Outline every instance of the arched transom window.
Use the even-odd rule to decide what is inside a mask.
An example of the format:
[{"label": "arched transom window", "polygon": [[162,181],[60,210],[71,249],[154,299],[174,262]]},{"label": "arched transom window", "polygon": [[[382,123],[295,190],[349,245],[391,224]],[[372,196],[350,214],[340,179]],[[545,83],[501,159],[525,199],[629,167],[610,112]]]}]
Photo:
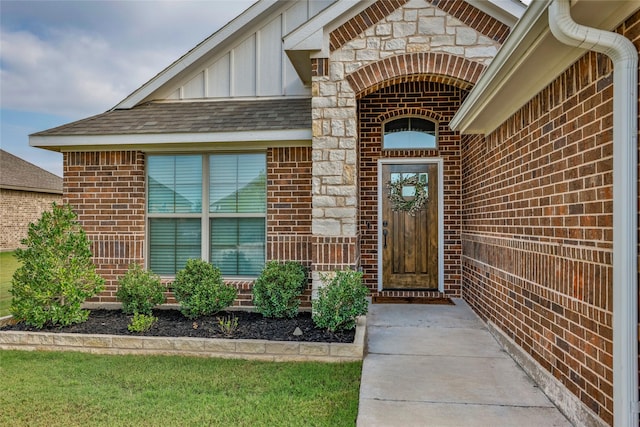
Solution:
[{"label": "arched transom window", "polygon": [[383,145],[383,149],[432,149],[437,148],[437,124],[431,120],[415,117],[404,117],[389,121],[384,124]]}]

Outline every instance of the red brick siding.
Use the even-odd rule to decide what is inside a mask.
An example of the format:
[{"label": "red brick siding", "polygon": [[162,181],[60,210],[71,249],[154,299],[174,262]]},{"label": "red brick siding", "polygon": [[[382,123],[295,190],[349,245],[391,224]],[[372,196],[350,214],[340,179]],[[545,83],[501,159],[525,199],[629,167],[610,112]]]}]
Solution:
[{"label": "red brick siding", "polygon": [[[612,64],[604,55],[588,53],[485,139],[478,136],[463,138],[463,292],[463,296],[481,316],[497,325],[608,424],[613,424],[612,377]],[[640,46],[639,13],[619,30],[628,35]]]},{"label": "red brick siding", "polygon": [[28,228],[30,223],[39,220],[43,212],[50,210],[53,202],[62,203],[62,195],[46,193],[0,189],[0,251],[11,251],[21,247],[20,241],[27,237]]},{"label": "red brick siding", "polygon": [[503,43],[510,33],[510,28],[506,25],[480,11],[480,10],[463,0],[428,0],[435,6],[454,17],[458,19],[470,27],[498,42]]},{"label": "red brick siding", "polygon": [[469,60],[465,58],[447,53],[437,52],[420,52],[389,57],[362,67],[346,77],[348,82],[358,97],[363,97],[381,88],[408,81],[431,81],[456,86],[469,91],[477,81],[485,68],[483,64]]},{"label": "red brick siding", "polygon": [[311,75],[319,77],[322,76],[327,76],[329,71],[329,60],[326,58],[311,58]]},{"label": "red brick siding", "polygon": [[[429,0],[430,3],[463,22],[470,27],[502,44],[511,31],[509,27],[462,0]],[[330,33],[330,50],[333,52],[397,9],[406,4],[409,0],[380,0],[375,3]]]},{"label": "red brick siding", "polygon": [[113,151],[111,152],[72,152],[64,153],[64,202],[69,203],[77,214],[78,218],[92,243],[92,250],[97,270],[106,280],[106,287],[99,300],[105,302],[114,302],[117,289],[117,281],[127,270],[132,262],[142,263],[144,254],[145,204],[145,158],[143,153],[135,151]]},{"label": "red brick siding", "polygon": [[[97,270],[107,281],[106,289],[97,299],[102,302],[114,302],[117,289],[117,281],[133,262],[143,263],[145,234],[145,153],[120,151],[116,152],[96,152],[64,153],[64,201],[71,204],[90,240]],[[310,267],[312,253],[311,236],[311,147],[269,149],[267,155],[267,259],[296,260]],[[228,282],[238,288],[239,293],[236,305],[251,305],[251,293],[252,281],[232,280]],[[309,302],[310,286],[304,301]],[[169,293],[170,302],[174,301]]]},{"label": "red brick siding", "polygon": [[407,0],[382,0],[375,3],[330,33],[330,49],[332,52],[339,48],[391,13],[409,1]]},{"label": "red brick siding", "polygon": [[[360,184],[360,200],[361,264],[366,285],[373,291],[377,290],[378,272],[378,194],[377,160],[381,158],[430,157],[438,157],[444,159],[444,201],[444,237],[445,254],[444,265],[444,277],[445,293],[460,296],[461,257],[461,182],[460,135],[449,129],[448,123],[458,108],[465,91],[450,85],[426,81],[411,81],[383,88],[360,99],[358,104],[360,145],[359,150]],[[393,116],[414,115],[433,119],[439,122],[437,150],[395,150],[383,151],[381,146],[382,130],[382,122]],[[383,293],[384,295],[405,296],[420,296],[437,295],[437,292],[396,291]]]},{"label": "red brick siding", "polygon": [[[268,149],[267,159],[267,259],[284,261],[291,260],[300,262],[309,268],[312,261],[311,220],[312,202],[312,176],[311,147],[288,147]],[[303,299],[307,306],[310,302],[311,287],[310,283]],[[249,300],[251,291],[248,286]]]}]

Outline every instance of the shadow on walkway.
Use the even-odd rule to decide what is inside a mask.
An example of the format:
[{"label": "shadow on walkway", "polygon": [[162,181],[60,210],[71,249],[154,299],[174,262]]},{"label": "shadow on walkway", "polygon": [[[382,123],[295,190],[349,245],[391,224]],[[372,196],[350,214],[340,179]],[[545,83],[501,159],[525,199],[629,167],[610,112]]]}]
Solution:
[{"label": "shadow on walkway", "polygon": [[364,359],[357,426],[361,427],[384,426],[491,426],[546,427],[571,425],[525,373],[498,344],[488,331],[485,325],[462,299],[454,299],[455,305],[409,305],[381,304],[371,305],[367,316],[368,330],[368,353]]}]

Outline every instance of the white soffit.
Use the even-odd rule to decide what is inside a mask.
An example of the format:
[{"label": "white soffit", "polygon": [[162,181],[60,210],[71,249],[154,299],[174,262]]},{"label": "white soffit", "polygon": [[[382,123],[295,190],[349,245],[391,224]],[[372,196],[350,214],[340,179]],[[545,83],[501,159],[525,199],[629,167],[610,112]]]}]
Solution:
[{"label": "white soffit", "polygon": [[[510,35],[450,123],[451,128],[465,134],[489,134],[504,122],[515,112],[550,83],[567,68],[587,52],[582,49],[566,46],[557,41],[549,29],[547,10],[551,0],[538,0],[532,2],[523,16],[513,29]],[[574,3],[571,10],[572,15],[576,22],[588,26],[611,31],[635,11],[640,8],[640,2],[623,0],[579,0]]]},{"label": "white soffit", "polygon": [[489,15],[508,26],[512,28],[524,13],[526,9],[526,5],[517,0],[466,0],[466,2]]},{"label": "white soffit", "polygon": [[100,148],[117,146],[121,149],[126,146],[137,147],[172,146],[173,149],[195,145],[200,149],[204,148],[218,148],[222,146],[237,149],[245,145],[256,146],[267,142],[269,147],[282,145],[306,145],[311,143],[311,129],[291,129],[289,130],[266,130],[226,132],[191,133],[141,134],[115,135],[91,135],[29,136],[29,142],[31,146],[49,149],[57,151],[65,151],[65,148],[72,148],[76,150],[80,147],[102,147]]}]

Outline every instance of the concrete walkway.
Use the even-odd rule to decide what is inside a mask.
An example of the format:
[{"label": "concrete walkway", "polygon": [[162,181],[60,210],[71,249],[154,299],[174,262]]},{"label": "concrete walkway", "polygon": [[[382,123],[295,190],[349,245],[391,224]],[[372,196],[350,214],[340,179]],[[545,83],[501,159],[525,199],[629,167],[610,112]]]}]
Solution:
[{"label": "concrete walkway", "polygon": [[386,426],[479,426],[488,427],[507,426],[530,427],[572,426],[491,336],[484,324],[462,299],[454,299],[455,305],[403,305],[381,304],[371,305],[367,316],[368,330],[368,353],[364,360],[357,427]]}]

